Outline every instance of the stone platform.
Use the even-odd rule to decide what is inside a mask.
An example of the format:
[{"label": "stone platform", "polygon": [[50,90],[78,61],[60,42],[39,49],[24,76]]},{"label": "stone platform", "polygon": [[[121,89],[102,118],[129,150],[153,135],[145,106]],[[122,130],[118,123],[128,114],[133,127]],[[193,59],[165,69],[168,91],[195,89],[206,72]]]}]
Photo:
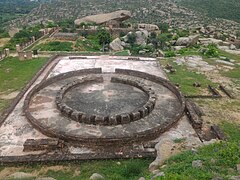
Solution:
[{"label": "stone platform", "polygon": [[[182,121],[189,124],[188,130],[184,129],[182,136],[190,137],[197,144],[201,144],[194,130],[188,122],[184,112],[185,108],[185,101],[178,89],[167,80],[165,75],[158,63],[154,58],[142,58],[103,56],[59,56],[52,59],[23,93],[16,105],[4,120],[3,124],[0,128],[0,162],[5,163],[15,162],[76,160],[93,159],[125,158],[138,157],[156,157],[158,149],[155,149],[155,145],[161,141],[161,135],[166,139],[166,134],[182,131]],[[64,148],[52,150],[49,152],[42,150],[36,151],[23,151],[25,142],[29,139],[49,139],[56,138],[64,141]]]}]

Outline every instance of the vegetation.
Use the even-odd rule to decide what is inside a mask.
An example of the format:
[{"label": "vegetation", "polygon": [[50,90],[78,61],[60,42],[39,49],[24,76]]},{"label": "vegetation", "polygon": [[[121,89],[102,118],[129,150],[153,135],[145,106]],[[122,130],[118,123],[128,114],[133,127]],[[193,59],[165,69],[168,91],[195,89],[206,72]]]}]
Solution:
[{"label": "vegetation", "polygon": [[111,36],[109,32],[104,28],[100,28],[102,27],[98,28],[97,37],[99,41],[99,44],[102,45],[103,48],[103,52],[105,48],[105,45],[109,44],[111,41]]},{"label": "vegetation", "polygon": [[94,51],[92,52],[100,51],[102,46],[99,44],[99,40],[97,36],[95,35],[87,35],[86,38],[82,39],[78,39],[75,46],[76,46],[76,48],[80,51]]},{"label": "vegetation", "polygon": [[8,32],[5,30],[1,28],[0,29],[0,38],[8,38],[9,36]]},{"label": "vegetation", "polygon": [[[21,90],[33,76],[46,62],[48,58],[38,58],[33,60],[25,61],[19,61],[18,58],[13,57],[9,57],[4,59],[5,60],[0,62],[0,94],[8,94],[12,92]],[[10,101],[11,100],[5,100],[0,98],[0,111],[1,111],[9,105]]]},{"label": "vegetation", "polygon": [[209,44],[206,49],[203,49],[202,54],[207,57],[219,57],[219,51],[217,47],[217,45],[213,44]]},{"label": "vegetation", "polygon": [[9,48],[11,50],[15,50],[16,48],[16,44],[20,44],[25,43],[31,40],[31,39],[34,35],[36,39],[40,38],[42,35],[42,34],[39,30],[43,27],[40,25],[36,25],[38,26],[30,27],[26,27],[18,32],[14,36],[5,47]]},{"label": "vegetation", "polygon": [[4,24],[9,21],[25,14],[28,14],[33,8],[37,7],[39,3],[37,1],[21,0],[7,0],[9,1],[4,0],[0,0],[0,23],[1,25]]},{"label": "vegetation", "polygon": [[[169,58],[162,61],[161,64],[166,65],[169,63],[170,64],[176,69],[176,73],[170,74],[169,72],[168,76],[169,80],[174,83],[180,85],[181,93],[182,91],[184,95],[198,95],[205,92],[203,91],[208,88],[207,87],[208,85],[212,85],[214,86],[216,85],[209,80],[208,80],[205,75],[201,74],[197,74],[196,72],[188,70],[185,66],[180,66],[176,64],[173,60],[174,59]],[[192,85],[196,82],[199,82],[201,85],[201,87],[197,88]]]},{"label": "vegetation", "polygon": [[239,12],[240,6],[240,1],[238,0],[227,0],[229,1],[221,0],[181,0],[179,4],[187,7],[198,11],[202,13],[206,13],[209,17],[217,18],[221,18],[233,20],[240,22],[240,10]]},{"label": "vegetation", "polygon": [[42,44],[41,44],[33,48],[41,51],[71,51],[73,50],[72,45],[73,47],[73,43],[71,42],[67,42],[55,41],[51,41],[53,42],[49,42]]},{"label": "vegetation", "polygon": [[[240,128],[237,124],[223,123],[222,122],[221,127],[225,133],[228,137],[228,142],[222,142],[213,144],[200,148],[195,152],[191,151],[187,151],[173,157],[166,161],[166,166],[161,169],[165,174],[165,177],[159,178],[159,180],[162,179],[210,179],[218,177],[224,179],[228,179],[232,176],[240,174],[236,169],[236,165],[240,163],[240,155],[239,151],[240,139],[239,140],[240,134]],[[200,168],[196,168],[192,167],[192,161],[199,160],[203,161],[203,166]]]},{"label": "vegetation", "polygon": [[136,36],[137,38],[136,33],[129,33],[127,36],[127,41],[131,46],[132,48],[136,42]]}]

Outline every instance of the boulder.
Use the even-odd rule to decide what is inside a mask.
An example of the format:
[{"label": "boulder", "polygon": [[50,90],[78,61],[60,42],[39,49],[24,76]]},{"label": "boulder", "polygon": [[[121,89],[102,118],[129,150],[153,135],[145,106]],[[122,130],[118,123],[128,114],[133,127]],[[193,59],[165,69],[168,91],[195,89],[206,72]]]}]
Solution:
[{"label": "boulder", "polygon": [[109,45],[110,49],[114,51],[121,51],[125,48],[123,48],[121,40],[118,38],[114,39]]},{"label": "boulder", "polygon": [[237,49],[235,45],[231,44],[229,47],[230,50],[236,50]]},{"label": "boulder", "polygon": [[138,24],[138,29],[144,29],[148,31],[154,31],[159,30],[159,27],[157,25],[153,24],[146,24],[140,23],[142,24]]},{"label": "boulder", "polygon": [[142,31],[136,31],[136,43],[137,45],[141,45],[146,46],[147,44],[147,40],[149,35],[148,31],[144,30],[140,30]]},{"label": "boulder", "polygon": [[203,165],[201,160],[194,160],[196,161],[192,161],[192,167],[195,168],[201,168]]},{"label": "boulder", "polygon": [[90,180],[104,180],[104,177],[101,175],[97,173],[96,173],[92,174],[92,176],[90,178]]},{"label": "boulder", "polygon": [[205,45],[214,44],[218,45],[222,45],[223,43],[223,41],[221,40],[216,39],[212,38],[199,38],[199,40],[200,44]]},{"label": "boulder", "polygon": [[216,29],[216,27],[214,26],[209,26],[211,25],[208,26],[205,28],[208,34],[209,33],[213,33]]},{"label": "boulder", "polygon": [[177,46],[190,46],[195,45],[198,41],[200,36],[199,35],[195,35],[193,36],[185,37],[181,37],[177,40],[176,45]]},{"label": "boulder", "polygon": [[160,57],[164,57],[165,55],[163,51],[159,50],[157,50],[157,56]]},{"label": "boulder", "polygon": [[113,21],[121,22],[128,19],[132,16],[130,11],[124,10],[121,10],[113,12],[110,13],[102,14],[87,16],[83,18],[79,19],[77,19],[73,22],[77,25],[79,25],[84,22],[85,23],[95,23],[99,25],[102,24]]}]

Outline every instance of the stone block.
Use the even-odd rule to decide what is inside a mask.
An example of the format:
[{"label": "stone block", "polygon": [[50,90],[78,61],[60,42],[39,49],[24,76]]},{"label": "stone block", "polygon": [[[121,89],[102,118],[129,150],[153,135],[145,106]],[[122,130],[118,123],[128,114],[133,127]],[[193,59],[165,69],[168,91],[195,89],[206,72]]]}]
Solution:
[{"label": "stone block", "polygon": [[117,124],[117,120],[116,116],[111,116],[109,119],[109,124],[112,125],[117,125],[118,123]]},{"label": "stone block", "polygon": [[130,115],[128,114],[124,114],[122,115],[121,116],[121,124],[126,124],[130,123]]},{"label": "stone block", "polygon": [[131,121],[135,121],[141,119],[141,115],[140,112],[136,111],[137,112],[132,112],[130,115]]}]

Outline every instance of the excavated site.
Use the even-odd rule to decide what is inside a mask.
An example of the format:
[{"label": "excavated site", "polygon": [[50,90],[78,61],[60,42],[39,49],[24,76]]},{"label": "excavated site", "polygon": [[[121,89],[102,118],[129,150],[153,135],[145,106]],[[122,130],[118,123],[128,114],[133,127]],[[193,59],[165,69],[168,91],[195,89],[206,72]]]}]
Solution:
[{"label": "excavated site", "polygon": [[[155,161],[150,165],[150,169],[156,169],[167,157],[184,149],[192,149],[207,143],[202,136],[202,123],[199,116],[198,109],[194,104],[186,100],[177,87],[169,82],[158,61],[154,58],[134,57],[96,56],[55,56],[43,67],[22,91],[1,118],[0,136],[0,162],[4,164],[13,163],[46,162],[79,160],[125,158],[154,157]],[[176,140],[182,142],[176,144]]]}]

